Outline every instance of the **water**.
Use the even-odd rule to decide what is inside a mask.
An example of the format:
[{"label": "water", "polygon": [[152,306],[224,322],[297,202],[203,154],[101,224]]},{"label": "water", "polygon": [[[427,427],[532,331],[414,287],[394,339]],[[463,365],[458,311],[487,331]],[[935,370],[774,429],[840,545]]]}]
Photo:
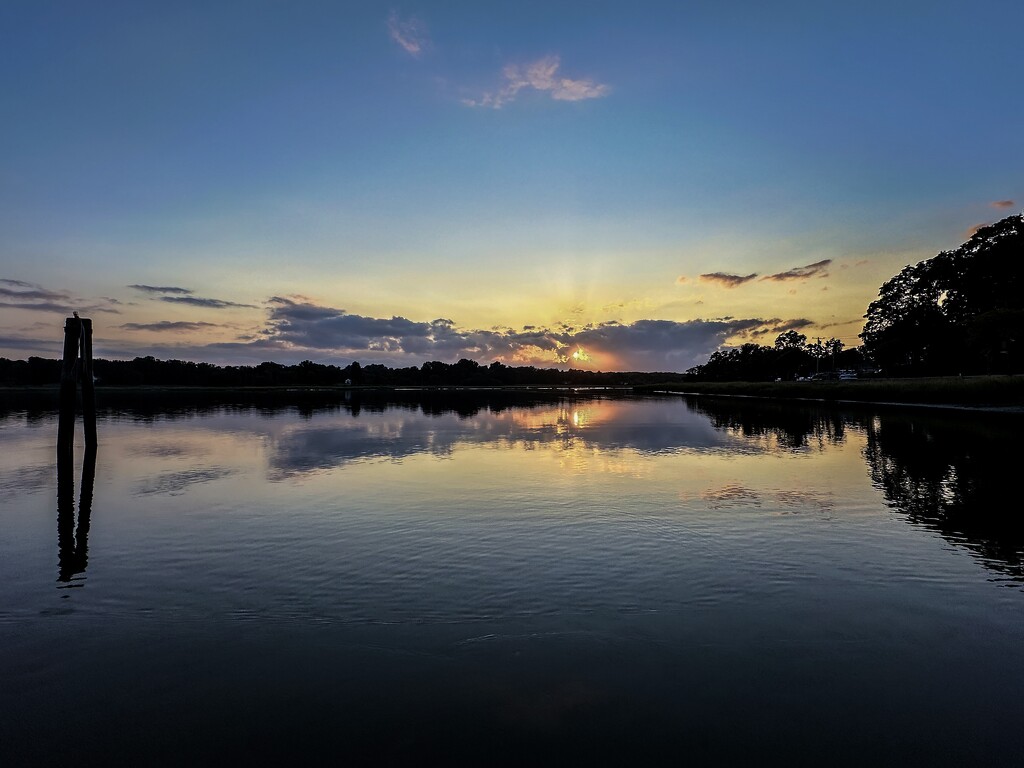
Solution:
[{"label": "water", "polygon": [[1019,705],[1024,688],[1024,526],[1018,506],[1019,417],[917,410],[835,409],[673,398],[628,399],[448,400],[405,394],[402,399],[302,405],[141,406],[105,412],[95,466],[78,445],[74,467],[54,470],[55,413],[7,409],[0,424],[0,764],[175,764],[250,759],[340,763],[571,763],[1008,764],[1024,761]]}]

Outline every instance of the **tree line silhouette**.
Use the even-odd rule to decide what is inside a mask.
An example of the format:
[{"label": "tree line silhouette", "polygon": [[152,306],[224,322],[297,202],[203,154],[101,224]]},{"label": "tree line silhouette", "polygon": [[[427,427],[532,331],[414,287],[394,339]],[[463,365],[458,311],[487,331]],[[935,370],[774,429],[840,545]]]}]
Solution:
[{"label": "tree line silhouette", "polygon": [[845,369],[860,370],[865,364],[864,355],[859,348],[846,349],[841,341],[834,338],[809,342],[806,336],[793,330],[778,335],[772,347],[749,343],[715,352],[705,364],[693,367],[686,372],[687,379],[703,381],[752,381],[791,380],[799,377],[828,376]]},{"label": "tree line silhouette", "polygon": [[[252,366],[220,366],[208,363],[179,360],[161,360],[148,356],[127,360],[94,359],[94,373],[101,386],[269,387],[406,386],[621,386],[682,381],[686,377],[677,373],[602,372],[574,369],[565,370],[528,366],[509,366],[496,361],[486,366],[466,358],[450,364],[438,361],[427,362],[420,366],[393,368],[380,364],[361,365],[357,361],[343,367],[306,360],[294,366],[267,362]],[[61,364],[59,360],[32,357],[24,361],[0,358],[0,386],[34,386],[54,384],[59,381]]]},{"label": "tree line silhouette", "polygon": [[808,343],[806,337],[792,330],[779,336],[772,347],[751,343],[714,352],[706,363],[686,371],[691,379],[711,381],[760,381],[792,378],[843,369],[878,369],[888,376],[909,376],[1024,372],[1024,215],[1018,214],[981,228],[962,246],[905,268],[881,286],[878,299],[868,305],[861,346],[846,350],[838,339]]}]

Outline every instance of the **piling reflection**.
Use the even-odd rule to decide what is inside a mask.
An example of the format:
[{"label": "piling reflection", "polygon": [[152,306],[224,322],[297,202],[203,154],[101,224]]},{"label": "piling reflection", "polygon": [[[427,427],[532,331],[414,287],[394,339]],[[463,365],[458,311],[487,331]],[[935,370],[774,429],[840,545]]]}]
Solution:
[{"label": "piling reflection", "polygon": [[88,562],[88,539],[95,480],[96,455],[97,451],[95,445],[86,449],[83,461],[77,521],[77,528],[74,501],[75,482],[73,460],[73,453],[70,449],[59,451],[57,460],[58,512],[58,580],[61,588],[80,587]]}]

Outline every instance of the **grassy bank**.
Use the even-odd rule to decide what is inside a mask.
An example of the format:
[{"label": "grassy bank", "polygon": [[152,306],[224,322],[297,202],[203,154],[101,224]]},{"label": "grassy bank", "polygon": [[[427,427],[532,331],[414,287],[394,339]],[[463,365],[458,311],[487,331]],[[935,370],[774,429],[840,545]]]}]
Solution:
[{"label": "grassy bank", "polygon": [[683,385],[672,385],[641,387],[638,391],[664,391],[712,395],[757,397],[775,399],[809,399],[831,401],[850,401],[963,406],[976,407],[1024,407],[1024,375],[1006,376],[942,377],[905,379],[869,379],[852,381],[780,382],[694,382]]}]

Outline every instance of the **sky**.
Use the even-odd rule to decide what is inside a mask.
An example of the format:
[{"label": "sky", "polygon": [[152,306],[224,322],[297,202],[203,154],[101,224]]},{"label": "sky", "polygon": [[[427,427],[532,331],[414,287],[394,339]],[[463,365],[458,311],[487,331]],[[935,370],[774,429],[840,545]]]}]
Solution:
[{"label": "sky", "polygon": [[856,346],[867,306],[900,268],[960,245],[976,227],[1020,212],[1024,204],[1024,100],[1020,98],[1022,5],[1018,2],[645,2],[315,2],[272,0],[186,2],[4,0],[0,5],[0,357],[59,357],[64,318],[74,311],[93,319],[95,356],[176,358],[225,364],[318,362],[405,365],[458,360],[613,370],[684,371],[726,345],[769,343],[787,329]]}]

